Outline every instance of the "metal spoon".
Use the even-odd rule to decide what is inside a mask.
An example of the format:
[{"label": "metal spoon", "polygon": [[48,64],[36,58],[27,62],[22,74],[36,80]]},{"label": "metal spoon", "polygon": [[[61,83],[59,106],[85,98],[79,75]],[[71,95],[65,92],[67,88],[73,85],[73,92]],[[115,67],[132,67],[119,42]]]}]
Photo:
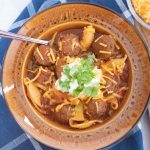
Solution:
[{"label": "metal spoon", "polygon": [[48,45],[49,43],[49,41],[42,40],[33,38],[30,37],[17,34],[15,34],[13,33],[0,30],[0,37],[4,37],[14,39],[20,40],[27,41],[40,44],[44,45]]}]

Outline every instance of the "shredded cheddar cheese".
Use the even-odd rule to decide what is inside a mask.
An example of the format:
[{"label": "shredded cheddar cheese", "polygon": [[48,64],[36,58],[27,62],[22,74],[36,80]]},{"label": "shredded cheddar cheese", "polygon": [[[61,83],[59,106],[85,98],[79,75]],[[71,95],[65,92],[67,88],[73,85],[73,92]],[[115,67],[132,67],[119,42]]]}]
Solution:
[{"label": "shredded cheddar cheese", "polygon": [[72,101],[80,98],[80,96],[78,96],[70,98],[70,101]]},{"label": "shredded cheddar cheese", "polygon": [[99,108],[97,100],[95,103],[96,107],[97,114],[99,112]]},{"label": "shredded cheddar cheese", "polygon": [[117,43],[116,44],[115,42],[115,46],[119,51],[120,47]]},{"label": "shredded cheddar cheese", "polygon": [[76,59],[73,57],[67,56],[65,57],[66,59],[67,64],[73,63],[72,62]]},{"label": "shredded cheddar cheese", "polygon": [[26,83],[26,85],[31,83],[38,79],[39,75],[40,76],[42,70],[42,66],[41,68],[40,66],[37,74],[33,79],[26,81],[25,85]]},{"label": "shredded cheddar cheese", "polygon": [[55,64],[57,65],[59,58],[57,55]]},{"label": "shredded cheddar cheese", "polygon": [[49,80],[44,82],[45,85],[51,83],[54,75],[53,71],[50,76]]},{"label": "shredded cheddar cheese", "polygon": [[109,91],[106,93],[110,94],[115,93],[113,91]]},{"label": "shredded cheddar cheese", "polygon": [[117,82],[109,77],[104,75],[103,76],[103,77],[109,80],[115,84],[117,84]]},{"label": "shredded cheddar cheese", "polygon": [[107,47],[107,45],[101,42],[98,44],[104,47]]},{"label": "shredded cheddar cheese", "polygon": [[142,17],[142,18],[146,23],[150,23],[150,0],[132,0],[132,4],[133,4],[135,10],[140,17]]},{"label": "shredded cheddar cheese", "polygon": [[101,38],[104,36],[102,35],[98,37],[94,42],[96,42]]},{"label": "shredded cheddar cheese", "polygon": [[59,50],[62,51],[62,42],[60,40],[58,43]]},{"label": "shredded cheddar cheese", "polygon": [[37,69],[33,70],[27,69],[28,72],[36,73]]},{"label": "shredded cheddar cheese", "polygon": [[110,69],[106,66],[105,65],[101,65],[102,69],[109,73],[110,75],[114,75],[114,74],[111,69]]},{"label": "shredded cheddar cheese", "polygon": [[119,89],[119,93],[121,91],[128,90],[128,87],[122,87]]},{"label": "shredded cheddar cheese", "polygon": [[105,71],[112,75],[119,73],[122,73],[124,68],[126,59],[127,59],[127,55],[126,55],[122,58],[112,59],[104,64],[100,66],[105,70]]},{"label": "shredded cheddar cheese", "polygon": [[37,82],[34,84],[39,88],[45,91],[47,90],[47,87]]},{"label": "shredded cheddar cheese", "polygon": [[89,103],[92,98],[90,96],[86,101],[85,103],[87,103],[85,104]]},{"label": "shredded cheddar cheese", "polygon": [[57,111],[55,112],[59,112],[63,106],[68,105],[70,103],[66,101],[66,102],[63,103],[59,105],[57,105],[55,110]]},{"label": "shredded cheddar cheese", "polygon": [[42,60],[44,60],[44,59],[41,53],[40,52],[38,46],[36,50],[38,51],[37,52]]},{"label": "shredded cheddar cheese", "polygon": [[111,52],[110,51],[100,50],[99,53],[111,55]]},{"label": "shredded cheddar cheese", "polygon": [[47,70],[42,67],[41,66],[41,70],[45,72],[47,72]]},{"label": "shredded cheddar cheese", "polygon": [[56,58],[55,58],[53,50],[50,48],[50,53],[51,55],[50,54],[53,64],[56,60]]},{"label": "shredded cheddar cheese", "polygon": [[50,56],[50,52],[46,55],[49,57]]},{"label": "shredded cheddar cheese", "polygon": [[80,101],[79,99],[75,99],[71,101],[70,104],[74,106],[78,105]]},{"label": "shredded cheddar cheese", "polygon": [[118,94],[114,93],[114,96],[118,98],[122,98],[123,97]]},{"label": "shredded cheddar cheese", "polygon": [[52,89],[50,89],[46,91],[43,95],[43,97],[49,97],[51,92],[54,90]]}]

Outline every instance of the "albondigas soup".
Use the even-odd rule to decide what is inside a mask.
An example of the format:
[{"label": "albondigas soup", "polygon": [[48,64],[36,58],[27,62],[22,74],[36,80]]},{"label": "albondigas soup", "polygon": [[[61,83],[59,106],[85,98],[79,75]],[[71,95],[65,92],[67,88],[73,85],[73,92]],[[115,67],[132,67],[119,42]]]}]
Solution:
[{"label": "albondigas soup", "polygon": [[101,124],[107,120],[118,110],[122,103],[125,95],[128,89],[129,71],[129,64],[127,56],[116,39],[111,35],[96,32],[93,26],[89,25],[81,29],[71,29],[60,32],[56,32],[51,39],[49,46],[38,45],[35,49],[31,59],[28,63],[27,70],[27,74],[24,79],[27,95],[30,100],[36,109],[45,116],[52,120],[65,125],[71,128],[85,129],[96,124]]}]

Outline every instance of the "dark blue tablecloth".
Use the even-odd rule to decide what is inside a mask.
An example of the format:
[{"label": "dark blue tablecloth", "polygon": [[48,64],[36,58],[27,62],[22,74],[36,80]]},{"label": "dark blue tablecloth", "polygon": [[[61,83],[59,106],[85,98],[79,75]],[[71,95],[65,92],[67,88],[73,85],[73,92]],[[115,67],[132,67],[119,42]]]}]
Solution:
[{"label": "dark blue tablecloth", "polygon": [[[13,149],[20,150],[43,150],[52,149],[38,142],[24,132],[19,126],[13,118],[7,107],[4,99],[2,96],[2,90],[0,87],[0,94],[1,92],[0,99],[0,150],[9,150]],[[132,23],[134,22],[133,21],[132,17],[129,12],[125,0],[80,0],[82,1],[77,0],[71,1],[73,0],[32,0],[31,2],[24,10],[17,19],[12,25],[10,29],[10,31],[15,32],[17,32],[24,23],[30,18],[37,13],[43,10],[52,6],[66,2],[88,2],[104,6],[115,11],[119,14],[126,18]],[[115,144],[110,147],[105,148],[105,149],[118,150],[143,150],[143,144],[141,130],[137,127],[135,127],[126,137],[119,142]],[[0,76],[1,78],[2,64],[5,53],[9,45],[11,40],[7,39],[0,39]]]}]

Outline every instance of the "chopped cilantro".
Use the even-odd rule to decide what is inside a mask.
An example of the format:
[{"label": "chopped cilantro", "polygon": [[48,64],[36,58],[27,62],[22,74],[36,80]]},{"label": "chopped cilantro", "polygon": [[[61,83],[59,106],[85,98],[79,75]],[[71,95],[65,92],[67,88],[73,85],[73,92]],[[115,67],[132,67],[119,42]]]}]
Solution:
[{"label": "chopped cilantro", "polygon": [[68,65],[65,65],[63,71],[63,72],[68,78],[70,75],[70,70],[71,70]]},{"label": "chopped cilantro", "polygon": [[98,94],[99,86],[88,86],[90,87],[85,87],[82,92],[83,92],[84,95],[88,96],[92,96],[93,97],[97,95]]},{"label": "chopped cilantro", "polygon": [[77,88],[77,89],[74,90],[72,94],[74,96],[78,96],[81,92],[83,90],[81,90]]},{"label": "chopped cilantro", "polygon": [[[96,96],[98,94],[99,86],[99,78],[97,82],[97,84],[92,84],[89,86],[84,86],[85,84],[89,84],[91,83],[93,78],[95,78],[96,74],[93,71],[95,68],[93,64],[95,57],[94,53],[93,55],[89,55],[87,59],[79,59],[79,61],[76,61],[70,64],[65,65],[63,71],[62,76],[58,81],[58,82],[60,89],[62,89],[63,92],[69,92],[70,88],[74,86],[75,85],[71,86],[71,84],[73,84],[76,79],[78,84],[76,88],[72,90],[72,93],[70,93],[74,96],[77,96],[82,93],[83,94],[86,96]],[[64,76],[66,76],[67,80],[61,80],[61,78],[63,79]]]},{"label": "chopped cilantro", "polygon": [[70,82],[68,81],[61,81],[60,78],[58,82],[61,88],[62,88],[64,92],[67,92],[69,90],[70,86],[69,87]]}]

